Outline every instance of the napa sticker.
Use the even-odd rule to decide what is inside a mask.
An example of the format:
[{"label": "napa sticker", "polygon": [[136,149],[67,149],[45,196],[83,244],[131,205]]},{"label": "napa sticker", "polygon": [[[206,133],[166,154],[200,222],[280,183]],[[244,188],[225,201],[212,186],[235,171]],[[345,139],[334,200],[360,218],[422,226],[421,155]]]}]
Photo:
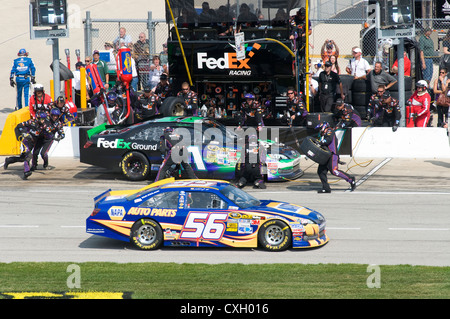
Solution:
[{"label": "napa sticker", "polygon": [[124,207],[120,206],[113,206],[108,210],[108,214],[111,220],[122,220],[126,213]]}]

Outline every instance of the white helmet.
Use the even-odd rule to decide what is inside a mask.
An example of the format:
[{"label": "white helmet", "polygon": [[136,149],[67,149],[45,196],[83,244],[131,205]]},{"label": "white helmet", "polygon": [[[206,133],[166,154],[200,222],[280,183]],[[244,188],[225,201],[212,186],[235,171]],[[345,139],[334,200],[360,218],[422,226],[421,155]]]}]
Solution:
[{"label": "white helmet", "polygon": [[424,88],[428,88],[428,83],[424,80],[420,80],[416,83],[416,87],[419,88],[419,87]]},{"label": "white helmet", "polygon": [[43,92],[44,90],[44,88],[42,84],[35,84],[34,87],[34,92],[41,91]]}]

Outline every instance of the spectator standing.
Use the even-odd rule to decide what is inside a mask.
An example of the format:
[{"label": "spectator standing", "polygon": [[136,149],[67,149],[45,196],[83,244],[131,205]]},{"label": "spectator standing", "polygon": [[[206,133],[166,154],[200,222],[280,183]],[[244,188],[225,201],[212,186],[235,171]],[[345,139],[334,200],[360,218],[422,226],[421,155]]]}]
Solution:
[{"label": "spectator standing", "polygon": [[97,68],[102,81],[105,88],[107,91],[109,88],[109,77],[108,70],[109,70],[107,65],[105,61],[100,60],[100,54],[98,50],[93,51],[93,64],[97,65]]},{"label": "spectator standing", "polygon": [[[35,74],[36,70],[32,59],[28,57],[28,52],[24,49],[20,49],[18,53],[18,57],[14,60],[10,75],[10,83],[11,87],[17,86],[17,90],[16,105],[15,109],[17,110],[22,108],[22,91],[25,101],[25,107],[29,106],[29,99],[30,81],[30,77],[32,83],[35,84]],[[14,83],[14,76],[16,77],[16,81]]]},{"label": "spectator standing", "polygon": [[132,80],[130,84],[134,91],[137,92],[138,88],[139,79],[136,64],[135,58],[134,60],[133,55],[133,50],[134,49],[130,48],[131,59],[132,75]]},{"label": "spectator standing", "polygon": [[364,78],[371,69],[370,65],[367,60],[362,57],[362,52],[360,48],[355,46],[352,50],[352,53],[353,57],[349,62],[349,63],[346,68],[346,72],[351,75],[353,75],[355,80]]},{"label": "spectator standing", "polygon": [[152,64],[150,66],[150,70],[149,74],[148,83],[152,90],[160,81],[160,77],[162,73],[167,73],[167,71],[160,63],[160,59],[158,55],[155,55],[152,60]]},{"label": "spectator standing", "polygon": [[[312,75],[314,75],[310,72],[308,75],[309,87],[309,96],[308,94],[309,100],[309,110],[312,110],[314,106],[315,102],[314,103],[316,95],[317,97],[319,85],[317,81],[318,80],[313,79]],[[306,80],[305,82],[305,87],[306,85]]]},{"label": "spectator standing", "polygon": [[[408,57],[406,52],[404,52],[404,76],[410,76],[411,74],[411,62],[409,58]],[[398,74],[398,59],[396,59],[392,67],[392,73],[399,75]]]},{"label": "spectator standing", "polygon": [[332,66],[331,62],[327,61],[325,64],[325,71],[320,73],[318,80],[319,86],[319,98],[321,110],[323,112],[332,112],[332,106],[334,102],[336,94],[337,89],[337,85],[339,85],[341,94],[341,98],[344,99],[345,97],[343,91],[343,87],[338,74],[330,70]]},{"label": "spectator standing", "polygon": [[398,81],[393,76],[386,72],[382,70],[382,63],[380,62],[376,62],[373,70],[369,71],[367,75],[362,78],[368,78],[371,88],[373,94],[375,94],[376,93],[379,86],[380,85],[384,85],[386,90],[388,90]]},{"label": "spectator standing", "polygon": [[437,126],[440,127],[446,122],[448,122],[448,114],[449,106],[447,97],[449,80],[448,78],[447,69],[441,68],[439,71],[439,77],[434,81],[433,92],[435,95],[436,106],[438,115],[438,119]]},{"label": "spectator standing", "polygon": [[161,51],[159,55],[160,59],[160,61],[161,65],[169,71],[168,53],[167,43],[165,43],[161,46],[163,46],[163,51]]},{"label": "spectator standing", "polygon": [[335,55],[331,55],[329,59],[330,63],[331,61],[332,66],[331,70],[334,72],[338,74],[340,74],[340,68],[338,64],[337,56]]},{"label": "spectator standing", "polygon": [[143,88],[146,84],[148,80],[148,73],[150,62],[150,46],[149,41],[146,37],[145,33],[141,32],[139,35],[139,40],[133,45],[134,51],[134,57],[139,80],[139,86]]},{"label": "spectator standing", "polygon": [[432,57],[435,55],[433,39],[432,41],[431,37],[432,29],[427,27],[424,34],[419,38],[420,58],[422,64],[423,78],[428,83],[431,81],[433,73],[433,61]]},{"label": "spectator standing", "polygon": [[321,49],[321,55],[323,62],[329,61],[330,57],[334,55],[334,56],[339,57],[339,49],[337,45],[334,40],[327,39],[324,43]]},{"label": "spectator standing", "polygon": [[[74,77],[72,82],[72,86],[75,91],[75,104],[77,108],[81,108],[81,84],[80,69],[86,66],[81,62],[77,62],[75,66],[77,68],[76,69],[73,73]],[[85,82],[86,88],[86,93],[89,89],[89,83],[86,77],[83,82]]]},{"label": "spectator standing", "polygon": [[126,33],[126,28],[122,27],[119,30],[119,35],[113,42],[116,49],[118,49],[121,47],[122,43],[126,46],[128,47],[129,46],[132,44],[132,37],[127,34]]},{"label": "spectator standing", "polygon": [[114,47],[112,42],[105,42],[104,46],[105,50],[109,52],[109,62],[107,62],[109,72],[110,71],[116,71],[117,69],[116,61],[116,57],[114,53]]}]

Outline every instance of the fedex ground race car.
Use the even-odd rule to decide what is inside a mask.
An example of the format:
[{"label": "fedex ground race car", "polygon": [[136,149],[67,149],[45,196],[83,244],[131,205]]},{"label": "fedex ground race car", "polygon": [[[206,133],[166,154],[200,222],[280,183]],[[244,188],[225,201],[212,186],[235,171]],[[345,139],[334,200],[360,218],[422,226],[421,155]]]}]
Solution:
[{"label": "fedex ground race car", "polygon": [[130,242],[140,249],[151,250],[166,246],[219,247],[241,247],[252,248],[259,247],[272,251],[279,251],[291,248],[306,248],[324,246],[329,240],[325,230],[326,222],[324,217],[318,212],[302,206],[270,200],[259,200],[228,182],[219,180],[177,180],[170,178],[153,183],[139,190],[107,191],[95,198],[95,208],[86,221],[86,229],[87,233]]},{"label": "fedex ground race car", "polygon": [[[189,161],[197,177],[230,180],[234,178],[236,165],[240,158],[243,145],[243,139],[231,129],[213,120],[199,117],[162,117],[127,126],[114,126],[102,125],[88,130],[84,136],[85,141],[80,135],[80,162],[119,171],[129,180],[143,180],[149,178],[152,171],[156,172],[163,161],[160,143],[160,139],[166,127],[171,127],[183,136],[183,139],[189,153]],[[293,148],[269,139],[263,139],[260,134],[259,146],[264,148],[265,165],[264,170],[268,181],[276,181],[293,180],[302,176],[303,172],[300,168],[300,153]]]}]

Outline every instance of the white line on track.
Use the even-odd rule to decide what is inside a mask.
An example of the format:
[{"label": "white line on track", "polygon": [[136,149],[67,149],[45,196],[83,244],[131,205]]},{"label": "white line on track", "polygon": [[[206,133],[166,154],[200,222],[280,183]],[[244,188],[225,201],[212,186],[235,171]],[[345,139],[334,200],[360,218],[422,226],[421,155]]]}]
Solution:
[{"label": "white line on track", "polygon": [[40,226],[38,225],[0,225],[0,228],[37,228]]},{"label": "white line on track", "polygon": [[403,231],[449,231],[450,229],[448,228],[388,228],[388,230]]},{"label": "white line on track", "polygon": [[[390,161],[393,159],[389,157],[390,158],[385,158],[382,162],[375,167],[368,173],[359,180],[357,181],[356,185],[357,187],[361,185],[363,183],[371,176],[374,174],[385,165]],[[349,189],[344,192],[350,192],[351,190]]]}]

